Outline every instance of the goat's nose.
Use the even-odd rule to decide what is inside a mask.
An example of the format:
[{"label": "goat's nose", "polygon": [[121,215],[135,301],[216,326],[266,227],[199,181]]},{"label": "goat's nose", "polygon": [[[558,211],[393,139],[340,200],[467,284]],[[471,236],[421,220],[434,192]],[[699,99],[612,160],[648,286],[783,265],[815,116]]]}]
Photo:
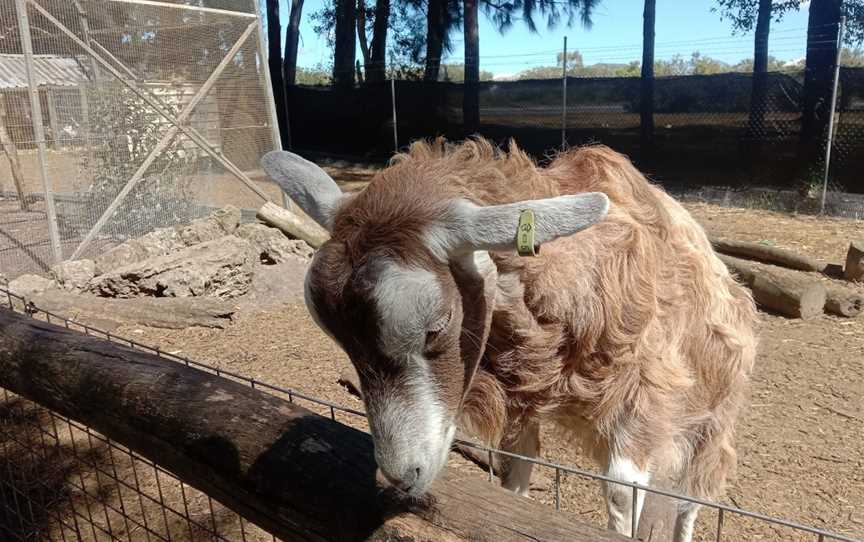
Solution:
[{"label": "goat's nose", "polygon": [[419,480],[421,473],[421,467],[417,465],[407,467],[404,471],[397,473],[391,473],[387,470],[381,467],[381,471],[385,478],[395,487],[406,492],[410,491]]}]

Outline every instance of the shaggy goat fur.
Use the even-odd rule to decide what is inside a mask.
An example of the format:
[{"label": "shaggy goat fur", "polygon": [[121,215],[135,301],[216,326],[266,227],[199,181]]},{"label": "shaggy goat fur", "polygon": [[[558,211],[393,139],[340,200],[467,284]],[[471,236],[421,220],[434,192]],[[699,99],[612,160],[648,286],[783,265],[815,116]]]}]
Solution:
[{"label": "shaggy goat fur", "polygon": [[625,157],[603,146],[589,146],[561,153],[543,170],[513,144],[506,153],[479,139],[452,146],[441,141],[415,143],[337,213],[334,229],[346,242],[349,259],[358,261],[386,239],[391,253],[420,265],[441,265],[420,248],[425,227],[439,218],[452,197],[465,197],[482,206],[592,191],[607,193],[613,205],[606,220],[578,234],[546,244],[536,258],[521,258],[511,252],[491,253],[499,273],[491,331],[481,363],[465,401],[461,423],[493,445],[512,438],[533,422],[552,420],[578,438],[586,452],[603,464],[613,452],[630,457],[641,469],[667,473],[681,490],[700,497],[717,497],[735,466],[734,431],[755,357],[755,309],[749,293],[736,283],[713,252],[702,229],[678,203],[647,181]]}]

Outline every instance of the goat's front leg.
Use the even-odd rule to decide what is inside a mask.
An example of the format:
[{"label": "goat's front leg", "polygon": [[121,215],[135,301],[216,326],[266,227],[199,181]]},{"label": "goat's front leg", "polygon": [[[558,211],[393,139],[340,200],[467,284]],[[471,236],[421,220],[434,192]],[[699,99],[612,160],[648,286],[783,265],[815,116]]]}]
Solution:
[{"label": "goat's front leg", "polygon": [[[638,489],[636,501],[636,526],[633,525],[633,487],[610,482],[604,482],[604,491],[606,499],[608,516],[608,528],[626,536],[631,536],[637,527],[645,496],[644,491]],[[629,454],[619,452],[610,454],[605,475],[614,479],[646,486],[650,480],[650,473],[646,465],[638,465]]]},{"label": "goat's front leg", "polygon": [[[533,463],[523,460],[507,457],[501,457],[502,485],[503,487],[525,497],[529,496],[531,472],[533,467]],[[502,449],[506,451],[529,457],[538,457],[540,450],[539,422],[529,422],[514,434],[505,438],[502,442]]]},{"label": "goat's front leg", "polygon": [[691,502],[688,502],[679,504],[674,531],[674,542],[691,542],[693,537],[693,533],[700,506]]}]

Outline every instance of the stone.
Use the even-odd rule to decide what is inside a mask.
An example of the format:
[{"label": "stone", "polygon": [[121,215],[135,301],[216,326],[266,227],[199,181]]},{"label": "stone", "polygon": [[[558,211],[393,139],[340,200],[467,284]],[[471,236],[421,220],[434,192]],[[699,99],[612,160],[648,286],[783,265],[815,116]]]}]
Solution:
[{"label": "stone", "polygon": [[95,262],[88,259],[65,261],[55,265],[51,269],[51,274],[58,284],[66,290],[75,291],[81,291],[86,289],[90,281],[95,275]]},{"label": "stone", "polygon": [[186,246],[190,246],[209,241],[234,233],[239,225],[241,217],[241,212],[238,208],[229,205],[217,211],[205,218],[194,220],[188,225],[179,229],[179,234],[183,242]]},{"label": "stone", "polygon": [[165,297],[182,297],[211,296],[225,298],[232,298],[245,294],[251,283],[254,263],[257,258],[256,252],[248,242],[235,236],[224,236],[217,239],[194,245],[170,254],[151,258],[122,267],[96,277],[91,281],[89,289],[92,293],[105,297],[129,298],[142,296]]},{"label": "stone", "polygon": [[26,274],[18,277],[8,283],[8,289],[13,294],[29,300],[32,296],[40,294],[52,288],[56,287],[55,281],[46,278],[39,275],[30,274]]},{"label": "stone", "polygon": [[177,228],[159,228],[135,240],[136,244],[140,249],[144,259],[155,256],[166,255],[185,247]]},{"label": "stone", "polygon": [[260,262],[268,265],[282,263],[291,258],[299,258],[305,260],[311,259],[315,251],[305,241],[288,239],[280,230],[260,224],[251,223],[242,225],[235,231],[237,236],[246,240],[258,251]]},{"label": "stone", "polygon": [[176,228],[160,228],[141,237],[129,240],[113,248],[95,259],[96,275],[104,274],[133,263],[139,262],[152,257],[166,255],[186,247]]}]

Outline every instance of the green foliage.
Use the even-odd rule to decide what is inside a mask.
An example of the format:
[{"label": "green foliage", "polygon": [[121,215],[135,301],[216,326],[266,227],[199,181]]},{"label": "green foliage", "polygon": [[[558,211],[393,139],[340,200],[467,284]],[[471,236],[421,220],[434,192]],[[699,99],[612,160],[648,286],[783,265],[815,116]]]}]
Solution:
[{"label": "green foliage", "polygon": [[[803,69],[803,63],[799,66],[792,64],[788,64],[774,57],[769,55],[768,60],[767,72],[773,72],[786,71],[798,68]],[[747,58],[731,66],[731,71],[743,73],[752,73],[754,68],[754,60],[751,58]]]},{"label": "green foliage", "polygon": [[[99,144],[92,153],[83,153],[81,169],[93,175],[88,190],[84,213],[76,213],[85,224],[66,224],[70,228],[86,231],[131,178],[170,126],[165,119],[125,86],[117,84],[96,89],[87,89],[92,133],[99,134]],[[192,217],[194,201],[185,174],[196,160],[195,152],[189,150],[191,143],[184,147],[181,139],[176,138],[158,154],[137,185],[128,195],[109,221],[103,231],[117,235],[141,235],[158,226],[180,223]],[[179,108],[175,106],[170,113],[177,115]]]},{"label": "green foliage", "polygon": [[331,70],[320,64],[312,68],[297,67],[296,76],[296,82],[298,85],[321,86],[330,85],[332,81],[332,75]]},{"label": "green foliage", "polygon": [[864,67],[864,50],[860,47],[853,49],[844,47],[841,52],[841,58],[840,65],[846,67],[855,67],[860,68]]},{"label": "green foliage", "polygon": [[[459,83],[464,82],[464,64],[460,63],[450,63],[446,64],[442,64],[439,73],[439,81]],[[491,71],[480,70],[480,81],[489,81],[493,79],[494,75]]]},{"label": "green foliage", "polygon": [[[753,58],[745,59],[735,64],[729,64],[702,54],[697,51],[691,54],[689,58],[682,55],[675,55],[669,59],[655,61],[655,77],[662,77],[696,75],[709,75],[725,73],[753,73]],[[627,64],[603,63],[582,65],[582,57],[577,51],[568,54],[568,58],[572,58],[576,64],[571,66],[568,59],[567,75],[571,77],[599,78],[606,77],[639,77],[641,73],[641,62],[634,60]],[[561,78],[562,68],[559,54],[558,65],[534,67],[520,72],[513,78],[520,80]],[[842,64],[851,67],[864,66],[864,49],[844,49]],[[768,72],[778,72],[803,69],[803,64],[788,64],[774,57],[768,57]]]},{"label": "green foliage", "polygon": [[[582,68],[584,64],[582,55],[578,50],[567,52],[566,57],[568,70],[571,67],[575,69]],[[557,65],[563,67],[564,53],[557,53]]]},{"label": "green foliage", "polygon": [[484,10],[501,33],[513,26],[514,21],[523,21],[531,32],[537,32],[535,16],[539,15],[546,18],[546,27],[553,30],[563,19],[568,27],[572,26],[577,18],[586,29],[592,26],[592,13],[599,5],[602,0],[503,0],[499,2],[495,0],[484,0],[482,4]]},{"label": "green foliage", "polygon": [[[750,32],[755,28],[759,9],[759,0],[717,0],[718,7],[712,7],[712,11],[720,14],[721,19],[728,19],[732,24],[733,32],[742,34]],[[773,0],[771,9],[772,19],[779,22],[786,13],[799,10],[802,4],[802,0]]]}]

